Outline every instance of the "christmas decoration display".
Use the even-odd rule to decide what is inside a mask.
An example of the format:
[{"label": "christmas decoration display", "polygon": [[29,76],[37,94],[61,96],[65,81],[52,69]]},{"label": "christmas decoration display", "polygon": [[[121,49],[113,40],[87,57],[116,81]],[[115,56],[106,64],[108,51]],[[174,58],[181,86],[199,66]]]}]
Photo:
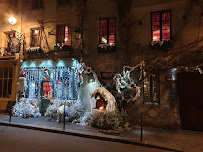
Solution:
[{"label": "christmas decoration display", "polygon": [[57,122],[59,122],[60,116],[63,115],[64,115],[64,109],[65,111],[65,116],[69,115],[68,114],[69,108],[67,105],[64,105],[60,106],[57,110]]},{"label": "christmas decoration display", "polygon": [[71,122],[80,122],[80,118],[83,116],[84,112],[83,107],[80,101],[81,100],[51,100],[51,102],[49,106],[47,107],[46,111],[45,116],[48,117],[53,120],[56,120],[56,117],[58,122],[60,121],[60,116],[63,115],[64,111],[64,105],[65,107],[65,113],[66,121]]},{"label": "christmas decoration display", "polygon": [[14,116],[26,118],[27,117],[40,117],[41,115],[39,111],[39,100],[37,99],[33,99],[21,98],[14,106],[12,112]]},{"label": "christmas decoration display", "polygon": [[129,90],[129,92],[128,96],[132,96],[131,97],[127,99],[127,103],[131,101],[135,101],[140,97],[141,89],[136,83],[135,81],[130,78],[130,76],[131,72],[138,68],[140,68],[140,75],[139,80],[146,75],[144,68],[145,64],[144,60],[137,65],[133,67],[127,66],[123,67],[123,71],[122,74],[116,74],[113,79],[114,79],[116,85],[116,89],[119,95],[124,97],[124,94],[122,90],[126,90],[125,89]]},{"label": "christmas decoration display", "polygon": [[[103,87],[101,87],[97,89],[92,93],[91,98],[94,97],[95,97],[96,94],[99,93],[99,95],[103,98],[106,103],[107,101],[106,109],[104,110],[111,111],[112,111],[116,109],[116,101],[114,97],[108,90]],[[95,104],[92,98],[90,102],[91,106],[91,107],[95,107],[92,105],[96,105]]]},{"label": "christmas decoration display", "polygon": [[83,125],[92,127],[105,130],[123,130],[127,125],[125,124],[128,124],[128,119],[127,115],[125,111],[121,111],[121,112],[117,110],[113,110],[115,111],[98,112],[90,113],[88,112],[83,115],[80,120],[80,124]]}]

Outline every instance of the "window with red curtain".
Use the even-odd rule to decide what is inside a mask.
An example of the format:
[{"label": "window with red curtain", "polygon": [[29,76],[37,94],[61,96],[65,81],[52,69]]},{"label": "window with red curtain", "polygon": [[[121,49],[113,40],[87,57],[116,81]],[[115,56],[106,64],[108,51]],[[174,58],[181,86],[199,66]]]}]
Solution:
[{"label": "window with red curtain", "polygon": [[31,39],[32,37],[31,47],[41,47],[42,37],[42,31],[39,27],[38,29],[31,29]]},{"label": "window with red curtain", "polygon": [[57,28],[57,39],[56,37],[57,41],[56,43],[58,44],[59,42],[60,46],[67,45],[69,46],[70,45],[69,40],[69,29],[67,25],[58,25]]},{"label": "window with red curtain", "polygon": [[170,40],[171,33],[170,20],[170,16],[171,14],[169,9],[168,11],[164,11],[156,12],[152,13],[152,41],[163,41]]},{"label": "window with red curtain", "polygon": [[107,19],[100,19],[100,24],[99,29],[100,27],[99,34],[99,44],[106,44],[115,45],[115,43],[116,31],[115,33],[116,23],[115,18],[111,18]]}]

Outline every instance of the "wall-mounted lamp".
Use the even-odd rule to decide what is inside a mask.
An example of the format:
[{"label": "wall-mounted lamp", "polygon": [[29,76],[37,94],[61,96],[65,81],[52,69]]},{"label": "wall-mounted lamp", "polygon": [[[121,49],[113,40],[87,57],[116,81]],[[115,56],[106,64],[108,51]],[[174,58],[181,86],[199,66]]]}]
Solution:
[{"label": "wall-mounted lamp", "polygon": [[78,28],[74,30],[76,40],[77,39],[81,39],[82,37],[82,31]]},{"label": "wall-mounted lamp", "polygon": [[17,21],[14,17],[10,17],[8,20],[11,25],[15,25]]},{"label": "wall-mounted lamp", "polygon": [[92,82],[90,83],[94,82],[94,79],[93,78],[90,78],[89,82]]}]

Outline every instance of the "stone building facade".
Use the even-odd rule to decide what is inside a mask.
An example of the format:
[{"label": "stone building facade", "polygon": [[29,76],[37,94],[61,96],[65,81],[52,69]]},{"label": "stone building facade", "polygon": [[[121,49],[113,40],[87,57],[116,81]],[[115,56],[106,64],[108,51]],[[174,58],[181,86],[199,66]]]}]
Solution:
[{"label": "stone building facade", "polygon": [[[108,85],[112,85],[112,78],[115,73],[120,73],[124,65],[133,66],[139,64],[142,60],[146,60],[146,66],[155,70],[144,80],[141,96],[128,110],[130,114],[132,124],[139,124],[141,112],[143,114],[145,126],[179,128],[184,127],[185,116],[184,112],[180,112],[182,100],[184,97],[180,99],[181,85],[179,82],[178,70],[175,68],[180,66],[189,67],[194,67],[202,62],[202,56],[197,54],[202,51],[203,44],[202,40],[203,34],[202,17],[203,0],[198,0],[194,1],[190,0],[171,0],[163,1],[159,0],[147,1],[139,0],[135,1],[129,0],[50,0],[18,0],[9,1],[1,0],[0,9],[2,18],[0,25],[0,45],[2,53],[1,62],[15,61],[18,69],[21,64],[20,60],[52,59],[75,58],[79,60],[82,56],[83,61],[95,71],[103,84]],[[14,57],[3,55],[8,47],[8,32],[13,30],[24,36],[20,40],[19,52]],[[86,108],[90,108],[88,102],[90,95],[98,86],[98,84],[89,84],[90,76],[85,76],[82,92],[82,99]],[[12,16],[18,20],[15,25],[9,24],[8,18]],[[195,119],[194,127],[200,125],[200,120],[196,119],[197,115],[193,115],[191,119]],[[14,100],[16,90],[12,89],[13,97],[9,100]],[[31,53],[32,52],[42,51],[44,55]],[[69,46],[66,48],[60,48],[64,44]],[[15,83],[14,88],[17,88],[17,82],[13,81]],[[16,70],[15,77],[19,78]],[[186,120],[186,129],[188,124]],[[66,49],[68,53],[64,53]],[[200,106],[199,102],[196,106]]]}]

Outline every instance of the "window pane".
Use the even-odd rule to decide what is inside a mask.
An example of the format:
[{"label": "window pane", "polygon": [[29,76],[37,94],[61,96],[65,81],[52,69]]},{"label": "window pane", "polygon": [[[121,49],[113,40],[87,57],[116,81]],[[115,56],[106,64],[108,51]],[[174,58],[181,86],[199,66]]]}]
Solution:
[{"label": "window pane", "polygon": [[4,68],[4,78],[8,78],[8,68]]},{"label": "window pane", "polygon": [[170,19],[170,13],[168,12],[164,12],[166,13],[162,13],[162,21],[169,21]]},{"label": "window pane", "polygon": [[42,30],[40,29],[32,29],[32,47],[40,47],[41,46],[42,36]]},{"label": "window pane", "polygon": [[170,29],[166,30],[162,30],[162,40],[170,40]]},{"label": "window pane", "polygon": [[105,44],[107,44],[107,36],[100,36],[100,43]]},{"label": "window pane", "polygon": [[162,39],[165,40],[170,40],[170,24],[169,20],[167,21],[163,21],[162,24]]},{"label": "window pane", "polygon": [[150,86],[149,81],[145,81],[144,84],[144,100],[145,102],[149,102],[150,100]]},{"label": "window pane", "polygon": [[10,99],[11,95],[12,83],[12,82],[11,78],[9,81],[8,79],[8,96]]},{"label": "window pane", "polygon": [[156,22],[160,21],[160,13],[153,13],[152,16],[152,22]]},{"label": "window pane", "polygon": [[154,31],[153,32],[153,41],[160,41],[160,30],[156,30]]},{"label": "window pane", "polygon": [[157,82],[157,77],[154,73],[152,76],[152,98],[153,102],[157,102],[158,100],[158,90],[157,86],[158,80]]},{"label": "window pane", "polygon": [[100,20],[100,27],[107,27],[107,20]]},{"label": "window pane", "polygon": [[103,36],[107,36],[107,28],[100,28],[100,35]]},{"label": "window pane", "polygon": [[34,99],[35,97],[35,82],[30,82],[29,85],[29,97],[30,99]]},{"label": "window pane", "polygon": [[114,44],[115,42],[115,35],[110,35],[109,38],[109,44]]},{"label": "window pane", "polygon": [[2,86],[3,88],[2,84],[3,86],[2,80],[1,78],[0,81],[0,99],[2,96]]},{"label": "window pane", "polygon": [[109,27],[109,32],[110,36],[111,34],[115,34],[115,27]]},{"label": "window pane", "polygon": [[3,68],[0,68],[0,78],[3,78]]},{"label": "window pane", "polygon": [[109,19],[109,27],[115,27],[115,19]]},{"label": "window pane", "polygon": [[160,41],[160,13],[153,13],[152,16],[152,40],[155,41]]},{"label": "window pane", "polygon": [[43,88],[42,95],[42,99],[52,99],[53,95],[53,86],[52,82],[43,82]]},{"label": "window pane", "polygon": [[69,45],[69,30],[67,26],[65,26],[65,40],[64,38],[65,45]]},{"label": "window pane", "polygon": [[4,82],[3,86],[4,84],[3,89],[3,97],[6,98],[7,98],[7,80],[2,81]]},{"label": "window pane", "polygon": [[13,75],[12,71],[13,72],[12,68],[9,68],[9,78],[12,78],[12,73]]},{"label": "window pane", "polygon": [[[57,43],[61,44],[60,45],[61,47],[63,42],[64,44],[65,36],[65,26],[61,25],[59,26],[57,26]],[[66,30],[68,30],[67,28]]]}]

